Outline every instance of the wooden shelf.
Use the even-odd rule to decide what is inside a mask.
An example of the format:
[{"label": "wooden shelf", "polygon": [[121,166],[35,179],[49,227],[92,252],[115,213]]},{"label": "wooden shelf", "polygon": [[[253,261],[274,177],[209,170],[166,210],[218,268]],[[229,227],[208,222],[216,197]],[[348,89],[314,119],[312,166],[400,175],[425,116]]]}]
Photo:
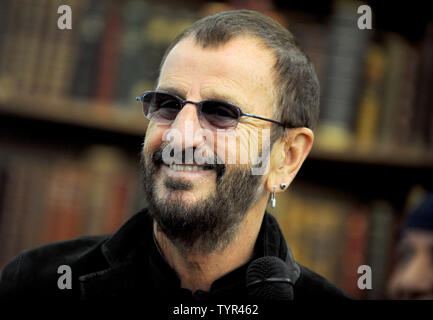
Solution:
[{"label": "wooden shelf", "polygon": [[370,165],[392,166],[396,167],[433,168],[433,152],[428,153],[424,150],[420,149],[398,148],[392,149],[380,148],[378,147],[366,150],[354,148],[346,150],[337,151],[325,150],[313,147],[312,151],[309,157],[314,160],[351,163]]},{"label": "wooden shelf", "polygon": [[87,102],[76,100],[52,99],[33,97],[29,98],[25,97],[10,99],[0,99],[0,113],[5,114],[38,120],[50,121],[60,123],[75,125],[131,135],[143,136],[147,126],[147,121],[142,114],[138,102],[136,108],[118,105],[109,105],[97,104],[93,102]]},{"label": "wooden shelf", "polygon": [[[140,137],[144,136],[148,121],[143,117],[139,104],[135,109],[129,106],[113,105],[103,105],[92,102],[76,100],[52,99],[37,97],[16,97],[5,99],[0,99],[0,113],[30,119],[49,121],[62,124],[67,124]],[[396,149],[384,148],[377,148],[366,150],[355,148],[347,150],[332,151],[314,147],[309,156],[311,160],[357,164],[392,166],[396,167],[433,168],[433,152],[428,153],[424,150],[403,148]]]}]

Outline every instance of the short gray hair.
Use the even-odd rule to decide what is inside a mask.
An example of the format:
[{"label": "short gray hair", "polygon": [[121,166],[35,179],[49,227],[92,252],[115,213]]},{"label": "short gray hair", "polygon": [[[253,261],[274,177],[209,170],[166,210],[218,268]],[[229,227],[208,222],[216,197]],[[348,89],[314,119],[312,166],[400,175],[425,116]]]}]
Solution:
[{"label": "short gray hair", "polygon": [[[301,49],[292,33],[268,16],[252,10],[235,10],[219,12],[205,17],[197,21],[182,32],[168,47],[162,59],[161,66],[163,65],[167,56],[176,44],[188,36],[194,36],[196,42],[204,48],[209,47],[217,47],[238,36],[245,35],[256,37],[268,48],[272,51],[275,57],[274,74],[275,87],[274,91],[276,97],[274,102],[276,106],[275,115],[276,120],[294,127],[307,127],[313,130],[318,120],[319,114],[320,86],[313,64],[310,59]],[[285,133],[282,126],[273,125],[272,143]]]}]

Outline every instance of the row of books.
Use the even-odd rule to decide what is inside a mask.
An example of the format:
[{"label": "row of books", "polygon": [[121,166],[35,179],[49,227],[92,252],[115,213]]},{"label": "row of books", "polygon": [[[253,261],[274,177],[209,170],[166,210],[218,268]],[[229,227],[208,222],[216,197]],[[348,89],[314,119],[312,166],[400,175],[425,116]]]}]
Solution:
[{"label": "row of books", "polygon": [[[360,299],[381,299],[385,297],[387,280],[392,268],[392,259],[394,250],[395,236],[401,217],[395,210],[390,203],[384,200],[373,200],[369,203],[358,201],[340,193],[308,184],[297,183],[286,192],[277,196],[277,208],[269,210],[277,219],[296,260],[300,263],[324,276],[353,296]],[[358,268],[363,265],[371,267],[371,289],[363,289],[358,287],[358,280],[364,273],[358,273]]]},{"label": "row of books", "polygon": [[[0,271],[8,261],[22,251],[48,242],[71,239],[79,236],[107,234],[115,232],[130,216],[145,206],[137,158],[133,159],[115,148],[106,146],[93,146],[83,151],[71,153],[57,148],[44,148],[3,143],[0,148]],[[382,200],[361,201],[335,190],[301,181],[295,181],[288,191],[277,195],[277,207],[268,210],[276,217],[297,261],[324,276],[357,298],[375,299],[384,297],[386,282],[391,270],[397,228],[403,216],[389,202]],[[369,265],[372,271],[372,290],[361,290],[358,286],[358,268],[363,265]],[[416,204],[414,200],[409,201],[413,208]]]},{"label": "row of books", "polygon": [[0,151],[0,269],[13,257],[23,250],[54,241],[70,239],[80,236],[112,233],[138,208],[144,205],[139,182],[139,173],[136,165],[126,156],[118,150],[108,146],[94,146],[80,154],[73,155],[57,150],[36,150],[28,146],[20,146],[2,145]]},{"label": "row of books", "polygon": [[[0,97],[5,97],[26,94],[57,97],[91,99],[102,103],[124,105],[132,104],[139,93],[152,87],[157,76],[161,57],[169,42],[187,26],[196,20],[196,12],[190,9],[181,7],[174,9],[170,6],[139,0],[120,1],[92,0],[76,0],[72,1],[54,0],[3,0],[0,5],[2,25],[0,31]],[[56,12],[60,5],[70,5],[72,12],[72,29],[59,29],[57,24],[60,14]]]},{"label": "row of books", "polygon": [[[93,101],[98,105],[138,107],[134,98],[140,93],[153,87],[158,74],[160,60],[169,42],[186,27],[201,16],[215,11],[238,8],[235,1],[228,1],[227,5],[217,5],[207,1],[200,7],[177,6],[173,3],[163,5],[154,1],[136,0],[121,1],[89,0],[64,1],[60,0],[3,0],[0,5],[0,98],[7,99],[22,95],[39,95],[49,97],[77,98]],[[266,13],[275,16],[295,34],[301,45],[312,59],[320,78],[322,90],[320,124],[317,133],[317,145],[327,149],[344,149],[355,147],[367,150],[379,146],[381,150],[408,147],[427,149],[433,145],[432,80],[433,24],[428,25],[423,41],[415,44],[396,34],[377,30],[359,30],[357,7],[362,3],[354,1],[336,1],[328,23],[324,24],[295,13],[285,16],[272,7]],[[60,30],[57,26],[57,8],[62,4],[70,4],[73,14],[72,30]]]},{"label": "row of books", "polygon": [[433,80],[433,22],[427,23],[424,35],[420,35],[420,40],[409,40],[398,34],[388,31],[371,29],[360,30],[357,25],[358,16],[356,8],[361,3],[354,1],[336,1],[333,12],[327,24],[307,23],[303,17],[299,19],[295,14],[289,27],[298,38],[301,44],[314,62],[321,84],[321,112],[316,142],[318,146],[328,150],[346,150],[352,148],[358,148],[362,150],[389,151],[414,148],[428,151],[433,145],[433,99],[431,87]]}]

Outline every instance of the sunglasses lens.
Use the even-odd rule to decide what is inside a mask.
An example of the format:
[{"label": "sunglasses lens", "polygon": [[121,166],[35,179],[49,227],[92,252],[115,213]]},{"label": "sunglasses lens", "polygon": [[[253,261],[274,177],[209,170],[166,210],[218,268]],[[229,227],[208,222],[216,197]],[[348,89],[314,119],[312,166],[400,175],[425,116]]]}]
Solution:
[{"label": "sunglasses lens", "polygon": [[211,126],[221,129],[227,129],[236,127],[237,124],[240,117],[240,111],[234,106],[217,101],[205,101],[202,108],[202,113]]},{"label": "sunglasses lens", "polygon": [[168,123],[174,120],[182,107],[181,102],[175,97],[169,94],[162,93],[158,92],[152,92],[147,94],[142,97],[143,108],[143,112],[146,118],[153,121],[160,123]]},{"label": "sunglasses lens", "polygon": [[[143,113],[147,119],[160,123],[172,123],[184,105],[181,100],[173,95],[161,92],[149,92],[144,94],[141,98],[143,105]],[[215,101],[209,100],[202,103],[201,115],[205,118],[209,125],[214,129],[228,129],[235,128],[238,122],[241,113],[239,109],[232,105],[221,101]]]}]

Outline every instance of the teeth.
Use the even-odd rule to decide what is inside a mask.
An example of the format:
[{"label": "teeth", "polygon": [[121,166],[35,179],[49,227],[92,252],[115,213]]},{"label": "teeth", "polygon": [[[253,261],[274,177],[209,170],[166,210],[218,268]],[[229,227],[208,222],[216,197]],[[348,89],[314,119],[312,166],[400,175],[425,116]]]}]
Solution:
[{"label": "teeth", "polygon": [[203,167],[199,166],[183,165],[172,164],[169,166],[172,170],[179,171],[200,171],[205,170]]}]

